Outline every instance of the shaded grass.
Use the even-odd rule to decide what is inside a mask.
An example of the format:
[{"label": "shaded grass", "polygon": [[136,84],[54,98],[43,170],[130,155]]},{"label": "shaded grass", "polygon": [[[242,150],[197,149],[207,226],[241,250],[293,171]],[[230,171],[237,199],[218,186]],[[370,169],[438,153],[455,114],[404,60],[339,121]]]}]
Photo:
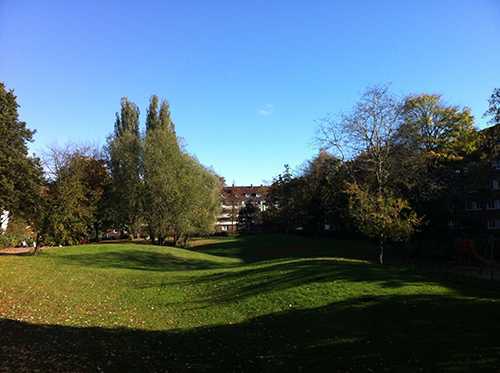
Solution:
[{"label": "shaded grass", "polygon": [[376,260],[378,257],[378,252],[376,247],[368,241],[353,240],[345,239],[334,239],[322,237],[313,238],[299,235],[268,234],[266,235],[257,235],[237,236],[195,240],[192,244],[192,250],[214,255],[226,257],[237,258],[247,263],[251,263],[266,260],[281,258],[290,258],[321,257],[325,256],[367,260]]},{"label": "shaded grass", "polygon": [[0,370],[105,371],[144,369],[150,371],[219,370],[223,371],[376,370],[463,370],[494,369],[500,365],[500,292],[477,281],[455,281],[420,276],[404,267],[378,266],[362,259],[372,255],[371,246],[350,241],[318,240],[281,236],[251,236],[196,241],[191,250],[132,244],[89,245],[47,250],[37,257],[0,257]]}]

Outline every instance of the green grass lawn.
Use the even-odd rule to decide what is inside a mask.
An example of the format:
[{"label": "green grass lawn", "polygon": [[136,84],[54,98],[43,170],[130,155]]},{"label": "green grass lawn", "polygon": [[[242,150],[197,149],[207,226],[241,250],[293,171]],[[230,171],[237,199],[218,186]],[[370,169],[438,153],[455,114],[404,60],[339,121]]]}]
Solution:
[{"label": "green grass lawn", "polygon": [[190,250],[130,243],[90,245],[49,249],[34,257],[0,256],[0,371],[46,370],[53,371],[207,371],[216,369],[220,371],[365,371],[494,370],[500,366],[500,293],[491,283],[423,277],[406,268],[376,265],[364,260],[375,256],[375,250],[369,244],[352,241],[280,236],[251,236],[245,237],[195,240]]}]

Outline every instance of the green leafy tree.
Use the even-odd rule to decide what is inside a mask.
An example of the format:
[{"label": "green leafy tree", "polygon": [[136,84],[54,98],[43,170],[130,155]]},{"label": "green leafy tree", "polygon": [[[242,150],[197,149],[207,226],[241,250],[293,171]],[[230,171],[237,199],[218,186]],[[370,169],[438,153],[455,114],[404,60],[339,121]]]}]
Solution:
[{"label": "green leafy tree", "polygon": [[388,241],[407,241],[414,233],[417,227],[421,224],[421,220],[411,208],[407,200],[393,196],[389,193],[371,193],[361,188],[358,184],[353,183],[348,186],[348,192],[350,196],[349,207],[352,217],[358,225],[359,230],[367,236],[377,241],[379,245],[379,261],[382,265],[384,261],[384,244]]},{"label": "green leafy tree", "polygon": [[216,218],[220,209],[220,197],[222,186],[220,179],[213,171],[207,169],[203,166],[193,157],[187,154],[183,154],[183,161],[180,168],[181,172],[178,175],[179,184],[182,191],[180,198],[182,208],[179,210],[179,214],[173,228],[175,244],[187,245],[189,238],[195,234],[204,234],[213,231]]},{"label": "green leafy tree", "polygon": [[35,132],[27,128],[26,123],[19,120],[17,99],[12,90],[7,90],[4,84],[0,82],[0,216],[4,210],[27,220],[30,224],[35,219],[39,205],[40,194],[43,181],[43,174],[39,159],[28,155],[28,143],[32,141]]},{"label": "green leafy tree", "polygon": [[495,125],[500,124],[500,88],[495,88],[492,93],[489,99],[489,105],[488,109],[485,114],[485,116],[490,117],[490,124]]},{"label": "green leafy tree", "polygon": [[76,149],[51,149],[50,159],[52,176],[46,195],[46,207],[45,220],[43,224],[43,240],[50,244],[73,245],[93,237],[98,239],[104,213],[102,209],[105,191],[111,182],[104,161],[93,154],[89,149],[78,148]]},{"label": "green leafy tree", "polygon": [[318,233],[324,231],[327,225],[330,229],[347,229],[349,220],[348,215],[347,196],[344,190],[344,185],[346,178],[345,168],[340,160],[323,149],[316,157],[309,161],[303,171],[300,195],[302,195],[304,228],[308,231]]},{"label": "green leafy tree", "polygon": [[399,130],[399,139],[409,146],[420,150],[420,155],[432,160],[460,160],[470,154],[476,149],[478,141],[477,132],[474,127],[474,119],[469,109],[450,106],[443,103],[441,96],[435,95],[422,94],[407,97],[402,106],[403,124]]},{"label": "green leafy tree", "polygon": [[139,110],[137,106],[126,98],[122,98],[121,103],[121,112],[116,114],[115,129],[113,135],[109,138],[107,147],[109,168],[111,173],[112,181],[112,190],[114,211],[112,212],[116,226],[126,229],[133,235],[137,234],[140,228],[142,215],[143,175],[143,163],[142,146],[139,127]]},{"label": "green leafy tree", "polygon": [[10,215],[8,225],[6,231],[0,234],[0,247],[12,247],[17,246],[24,242],[26,244],[31,247],[35,239],[35,234],[33,230],[31,225],[24,219],[20,217],[15,215]]},{"label": "green leafy tree", "polygon": [[169,105],[164,101],[162,105],[161,116],[157,113],[156,106],[159,98],[152,96],[148,113],[146,136],[144,143],[144,168],[145,194],[145,215],[149,228],[152,241],[157,237],[160,244],[163,244],[164,240],[171,232],[172,227],[178,218],[179,212],[183,207],[180,198],[182,191],[180,187],[178,177],[182,160],[182,154],[173,129],[169,111],[164,108]]},{"label": "green leafy tree", "polygon": [[247,201],[244,206],[240,208],[238,218],[238,232],[254,232],[259,224],[260,211],[251,201]]},{"label": "green leafy tree", "polygon": [[146,134],[144,146],[145,215],[149,228],[151,239],[157,238],[159,243],[163,244],[167,236],[172,236],[176,245],[186,245],[190,236],[195,233],[204,233],[212,230],[219,206],[220,186],[220,178],[211,171],[202,166],[197,160],[183,151],[179,145],[167,100],[162,102],[158,113],[156,109],[159,99],[154,95],[150,101],[146,126]]},{"label": "green leafy tree", "polygon": [[425,215],[427,222],[427,233],[438,235],[447,230],[453,201],[461,191],[462,176],[458,171],[462,169],[467,159],[477,151],[480,138],[474,126],[474,119],[469,109],[445,104],[439,95],[420,94],[407,97],[403,102],[401,111],[403,122],[396,136],[397,145],[393,154],[394,164],[394,176],[393,183],[394,188],[399,190],[399,194],[404,195],[420,215]]},{"label": "green leafy tree", "polygon": [[298,228],[301,223],[301,199],[300,195],[301,185],[301,180],[293,175],[288,165],[285,165],[283,173],[279,174],[273,181],[266,199],[267,209],[263,215],[263,220],[267,229],[276,229],[288,233]]},{"label": "green leafy tree", "polygon": [[[146,131],[151,131],[158,128],[159,127],[161,123],[158,111],[159,98],[155,95],[153,95],[152,97],[151,95],[149,106],[147,111],[146,124]],[[162,117],[165,118],[165,112]]]},{"label": "green leafy tree", "polygon": [[358,229],[369,237],[378,239],[380,247],[379,261],[383,264],[384,244],[386,240],[395,240],[410,236],[421,221],[412,211],[408,202],[401,196],[396,195],[396,191],[393,187],[393,181],[396,176],[395,160],[394,155],[397,148],[396,136],[401,129],[403,119],[400,102],[391,94],[386,86],[368,88],[350,113],[341,115],[339,120],[325,119],[320,128],[320,141],[326,146],[337,152],[339,158],[345,160],[344,164],[348,172],[346,191],[350,197],[350,217],[357,223]]}]

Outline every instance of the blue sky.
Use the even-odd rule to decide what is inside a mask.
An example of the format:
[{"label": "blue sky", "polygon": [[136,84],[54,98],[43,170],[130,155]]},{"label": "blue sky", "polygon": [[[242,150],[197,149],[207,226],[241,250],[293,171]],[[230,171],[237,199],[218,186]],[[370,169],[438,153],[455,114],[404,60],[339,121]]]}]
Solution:
[{"label": "blue sky", "polygon": [[287,162],[294,168],[317,152],[314,141],[317,119],[331,113],[348,110],[366,86],[389,82],[397,95],[424,92],[442,94],[448,103],[471,107],[480,128],[486,124],[482,116],[493,88],[500,86],[500,0],[342,1],[53,1],[0,0],[0,79],[17,92],[21,118],[38,131],[32,149],[39,153],[48,145],[79,141],[103,143],[112,129],[120,98],[125,95],[137,103],[144,115],[149,96],[154,93],[169,100],[179,134],[202,163],[211,166],[230,183],[257,184],[271,180]]}]

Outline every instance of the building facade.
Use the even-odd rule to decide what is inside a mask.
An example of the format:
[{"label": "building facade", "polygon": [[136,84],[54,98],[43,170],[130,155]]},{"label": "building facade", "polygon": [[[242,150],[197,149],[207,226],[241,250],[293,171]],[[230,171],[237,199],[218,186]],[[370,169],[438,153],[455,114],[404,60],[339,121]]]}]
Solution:
[{"label": "building facade", "polygon": [[483,139],[482,154],[484,158],[474,163],[468,164],[463,172],[465,180],[464,189],[465,201],[457,220],[462,228],[476,234],[481,234],[500,235],[500,125],[497,125],[482,131]]},{"label": "building facade", "polygon": [[260,213],[266,210],[266,198],[269,188],[268,186],[235,186],[234,184],[231,186],[224,186],[221,196],[221,212],[216,223],[216,232],[221,232],[234,233],[238,232],[240,221],[240,212],[247,207],[250,206]]}]

